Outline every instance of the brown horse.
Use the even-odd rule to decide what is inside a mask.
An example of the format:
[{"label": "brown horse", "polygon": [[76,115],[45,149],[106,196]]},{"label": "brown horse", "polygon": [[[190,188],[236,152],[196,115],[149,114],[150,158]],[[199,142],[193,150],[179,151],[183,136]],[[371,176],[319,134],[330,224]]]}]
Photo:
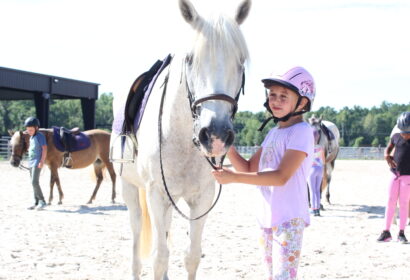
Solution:
[{"label": "brown horse", "polygon": [[[97,183],[95,187],[92,195],[88,202],[90,205],[95,198],[98,190],[103,179],[103,170],[106,166],[110,175],[112,182],[112,203],[114,203],[116,194],[115,189],[115,185],[116,175],[112,164],[109,160],[110,133],[98,129],[94,129],[83,132],[90,138],[91,146],[81,151],[71,152],[72,162],[72,167],[69,169],[77,169],[84,168],[92,164],[94,165],[94,171],[97,179]],[[59,200],[58,204],[62,204],[62,200],[64,196],[62,190],[58,173],[58,168],[62,167],[63,157],[64,153],[60,151],[55,147],[53,139],[53,129],[40,129],[40,132],[46,136],[47,144],[47,155],[45,163],[49,168],[51,172],[50,185],[50,192],[48,204],[51,204],[53,197],[53,190],[54,184],[57,184],[59,195]],[[20,167],[23,155],[28,151],[30,136],[25,132],[20,131],[14,132],[8,131],[12,137],[10,141],[12,150],[10,162],[12,166]]]}]

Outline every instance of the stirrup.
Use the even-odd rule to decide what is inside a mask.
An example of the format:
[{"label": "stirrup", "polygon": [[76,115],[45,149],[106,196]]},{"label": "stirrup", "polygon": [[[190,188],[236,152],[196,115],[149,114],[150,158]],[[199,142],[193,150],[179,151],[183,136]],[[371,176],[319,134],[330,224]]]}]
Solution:
[{"label": "stirrup", "polygon": [[[113,140],[110,149],[109,158],[110,162],[121,163],[133,163],[137,154],[137,144],[135,139],[128,133],[121,133]],[[119,140],[121,151],[119,156],[115,156],[114,153],[114,149],[115,145],[118,141]],[[131,156],[127,157],[124,157],[124,152],[125,150],[129,150],[131,148],[132,150]],[[131,145],[132,147],[129,147],[129,141],[126,140],[131,140]]]},{"label": "stirrup", "polygon": [[72,158],[70,154],[66,155],[63,156],[62,165],[64,167],[71,168],[73,164],[73,162]]}]

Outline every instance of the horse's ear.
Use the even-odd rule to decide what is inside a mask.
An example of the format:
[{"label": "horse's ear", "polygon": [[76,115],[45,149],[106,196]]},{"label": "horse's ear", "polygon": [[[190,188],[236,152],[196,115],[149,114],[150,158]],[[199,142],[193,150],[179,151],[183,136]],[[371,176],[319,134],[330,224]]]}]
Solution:
[{"label": "horse's ear", "polygon": [[8,132],[10,136],[13,136],[15,132],[14,130],[10,129],[8,129]]},{"label": "horse's ear", "polygon": [[319,120],[320,123],[323,119],[323,114],[321,114]]},{"label": "horse's ear", "polygon": [[188,24],[193,24],[198,18],[199,16],[197,12],[191,2],[192,1],[186,0],[179,0],[179,7],[182,15],[186,22],[190,23]]},{"label": "horse's ear", "polygon": [[244,0],[239,7],[237,11],[237,13],[235,19],[238,24],[239,25],[240,25],[244,22],[248,15],[251,7],[251,0]]}]

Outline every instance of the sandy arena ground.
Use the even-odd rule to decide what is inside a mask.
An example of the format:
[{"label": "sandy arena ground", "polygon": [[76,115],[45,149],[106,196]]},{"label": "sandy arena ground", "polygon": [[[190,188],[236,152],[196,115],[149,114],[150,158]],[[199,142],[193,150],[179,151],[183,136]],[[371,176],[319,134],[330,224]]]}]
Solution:
[{"label": "sandy arena ground", "polygon": [[[128,220],[128,214],[121,195],[121,187],[117,187],[117,204],[110,204],[111,186],[109,179],[104,180],[94,204],[86,205],[94,186],[91,169],[75,170],[59,170],[65,196],[64,205],[56,205],[58,193],[54,192],[54,204],[43,211],[30,211],[25,208],[32,203],[32,191],[27,172],[11,167],[8,162],[0,162],[0,279],[14,280],[31,279],[50,279],[69,280],[78,279],[107,280],[130,279],[131,233]],[[381,161],[340,161],[336,162],[331,191],[332,205],[324,204],[327,211],[322,211],[322,217],[312,217],[312,224],[305,232],[302,259],[299,270],[299,279],[410,279],[410,246],[394,242],[380,244],[375,241],[383,228],[383,221],[389,175],[387,165]],[[203,250],[205,255],[200,264],[197,279],[227,280],[242,279],[263,279],[257,236],[258,231],[253,214],[253,191],[251,186],[241,185],[228,185],[223,187],[221,199],[209,216],[204,233]],[[172,244],[169,273],[170,280],[187,279],[183,263],[184,250],[188,239],[186,235],[189,223],[174,213]],[[40,179],[43,191],[48,198],[49,172],[45,169]],[[152,279],[151,262],[146,260],[143,267],[143,279]],[[391,231],[395,239],[398,231],[394,224]],[[410,238],[410,230],[407,226],[406,234]]]}]

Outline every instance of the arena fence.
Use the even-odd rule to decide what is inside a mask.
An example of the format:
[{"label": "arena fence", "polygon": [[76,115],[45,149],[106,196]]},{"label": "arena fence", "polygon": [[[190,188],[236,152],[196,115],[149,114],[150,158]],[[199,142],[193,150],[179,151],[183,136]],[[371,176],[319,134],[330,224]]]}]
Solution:
[{"label": "arena fence", "polygon": [[[381,160],[385,157],[383,156],[385,147],[341,147],[338,155],[338,159],[362,159],[377,160]],[[4,136],[0,138],[0,160],[9,160],[11,153],[11,148],[9,144],[10,137],[4,137]],[[239,153],[246,157],[249,157],[255,153],[259,148],[258,146],[236,146]]]},{"label": "arena fence", "polygon": [[[340,147],[339,153],[337,159],[361,159],[376,160],[380,160],[384,159],[384,155],[383,157],[385,147]],[[249,157],[256,152],[260,148],[257,146],[236,146],[238,152],[245,157]]]},{"label": "arena fence", "polygon": [[1,136],[3,137],[0,137],[0,160],[6,160],[10,158],[11,152],[11,148],[9,144],[10,137],[5,136]]}]

